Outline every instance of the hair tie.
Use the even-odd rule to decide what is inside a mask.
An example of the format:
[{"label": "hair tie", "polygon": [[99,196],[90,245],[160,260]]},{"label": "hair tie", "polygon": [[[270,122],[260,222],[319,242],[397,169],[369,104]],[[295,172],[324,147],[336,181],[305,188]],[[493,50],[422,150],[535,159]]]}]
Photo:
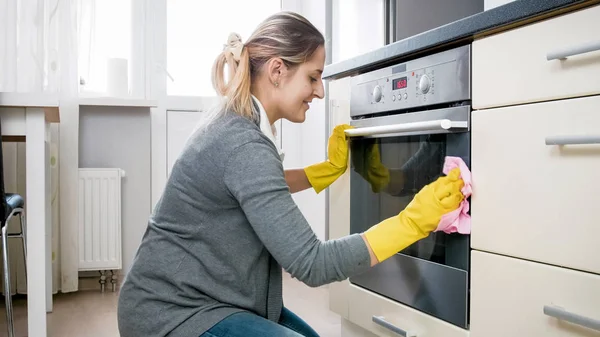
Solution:
[{"label": "hair tie", "polygon": [[236,62],[240,62],[241,55],[244,45],[242,42],[241,36],[237,33],[230,33],[229,38],[228,36],[227,44],[224,45],[224,49],[223,50],[232,54],[233,58]]}]

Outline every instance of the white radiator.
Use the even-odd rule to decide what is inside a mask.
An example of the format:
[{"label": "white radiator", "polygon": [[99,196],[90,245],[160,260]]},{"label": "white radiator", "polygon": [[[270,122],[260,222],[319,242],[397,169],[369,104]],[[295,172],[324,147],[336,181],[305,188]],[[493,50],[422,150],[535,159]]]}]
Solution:
[{"label": "white radiator", "polygon": [[121,214],[121,179],[124,175],[124,171],[117,168],[79,168],[79,271],[88,271],[118,270],[122,268]]}]

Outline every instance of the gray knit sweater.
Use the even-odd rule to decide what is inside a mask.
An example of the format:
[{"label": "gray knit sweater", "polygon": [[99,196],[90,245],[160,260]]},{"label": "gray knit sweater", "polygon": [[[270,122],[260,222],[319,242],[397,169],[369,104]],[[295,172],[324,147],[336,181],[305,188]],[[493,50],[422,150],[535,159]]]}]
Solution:
[{"label": "gray knit sweater", "polygon": [[255,121],[227,112],[207,127],[193,134],[173,167],[162,196],[149,220],[147,229],[120,292],[118,307],[118,324],[121,337],[147,337],[152,336],[197,337],[228,315],[242,310],[251,312],[274,321],[278,321],[282,306],[282,267],[294,277],[310,286],[318,286],[345,279],[369,268],[370,256],[361,236],[355,235],[325,242],[318,239],[292,198],[285,180],[281,160],[273,143],[263,134]]}]

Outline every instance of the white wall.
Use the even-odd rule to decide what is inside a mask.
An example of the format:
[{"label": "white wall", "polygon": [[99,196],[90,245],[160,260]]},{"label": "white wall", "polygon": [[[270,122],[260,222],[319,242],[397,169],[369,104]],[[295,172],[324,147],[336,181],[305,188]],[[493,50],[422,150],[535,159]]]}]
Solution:
[{"label": "white wall", "polygon": [[125,170],[126,176],[122,181],[122,243],[123,273],[127,272],[140,243],[151,212],[151,145],[150,118],[149,109],[141,108],[111,107],[80,107],[80,129],[79,168],[110,167],[116,167]]}]

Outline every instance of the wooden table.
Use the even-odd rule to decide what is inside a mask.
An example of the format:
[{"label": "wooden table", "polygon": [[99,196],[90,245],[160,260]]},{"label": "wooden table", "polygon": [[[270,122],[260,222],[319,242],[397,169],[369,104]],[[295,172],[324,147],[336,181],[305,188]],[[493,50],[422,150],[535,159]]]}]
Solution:
[{"label": "wooden table", "polygon": [[2,126],[2,141],[18,141],[26,143],[26,195],[25,202],[27,241],[27,297],[28,319],[28,336],[35,337],[47,337],[47,324],[46,313],[52,311],[52,234],[50,200],[50,187],[49,138],[50,134],[49,129],[50,123],[59,123],[59,107],[57,95],[29,93],[0,93],[0,115]]}]

